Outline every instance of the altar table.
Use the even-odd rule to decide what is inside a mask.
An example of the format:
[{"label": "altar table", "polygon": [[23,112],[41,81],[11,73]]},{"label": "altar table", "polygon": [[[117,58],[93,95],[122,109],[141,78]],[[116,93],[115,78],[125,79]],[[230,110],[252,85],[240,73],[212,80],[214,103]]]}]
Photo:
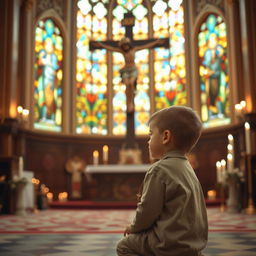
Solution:
[{"label": "altar table", "polygon": [[85,173],[126,173],[144,173],[148,170],[151,165],[150,164],[132,165],[120,165],[116,164],[118,165],[88,165],[85,169]]},{"label": "altar table", "polygon": [[136,201],[136,195],[139,191],[142,182],[144,178],[145,174],[150,167],[150,164],[134,165],[120,165],[89,165],[85,168],[84,172],[86,177],[86,181],[85,196],[87,200],[104,201]]}]

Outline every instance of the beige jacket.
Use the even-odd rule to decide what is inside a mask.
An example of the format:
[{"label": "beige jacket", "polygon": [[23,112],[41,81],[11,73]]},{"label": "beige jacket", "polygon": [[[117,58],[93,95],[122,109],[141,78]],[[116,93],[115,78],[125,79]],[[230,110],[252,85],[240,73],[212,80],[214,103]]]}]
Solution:
[{"label": "beige jacket", "polygon": [[206,245],[208,237],[208,223],[205,202],[201,186],[191,166],[185,156],[177,151],[173,151],[168,153],[160,160],[151,166],[151,167],[145,175],[141,200],[137,205],[136,214],[131,227],[132,233],[140,233],[147,236],[148,242],[153,253],[158,256],[184,255],[189,256],[197,255]]}]

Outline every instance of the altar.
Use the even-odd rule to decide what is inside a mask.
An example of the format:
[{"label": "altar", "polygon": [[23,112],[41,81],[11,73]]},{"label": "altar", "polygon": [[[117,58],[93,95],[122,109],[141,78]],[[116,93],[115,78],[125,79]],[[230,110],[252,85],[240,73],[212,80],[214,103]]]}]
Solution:
[{"label": "altar", "polygon": [[86,199],[98,201],[136,201],[136,195],[138,192],[144,178],[145,174],[149,168],[151,164],[132,165],[123,165],[89,165],[85,168],[84,172],[86,181],[85,196]]}]

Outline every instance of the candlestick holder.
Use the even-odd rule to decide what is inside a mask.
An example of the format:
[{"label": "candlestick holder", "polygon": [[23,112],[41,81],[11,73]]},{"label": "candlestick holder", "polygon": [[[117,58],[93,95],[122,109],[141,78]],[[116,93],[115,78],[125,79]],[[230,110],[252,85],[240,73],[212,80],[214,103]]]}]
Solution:
[{"label": "candlestick holder", "polygon": [[[221,202],[220,211],[222,212],[226,211],[232,213],[240,212],[241,210],[241,185],[244,181],[244,175],[242,171],[241,171],[237,168],[231,170],[231,168],[228,172],[225,168],[217,175],[218,181],[218,183],[220,187],[220,198]],[[226,189],[227,187],[228,191],[227,201],[226,202],[225,191],[225,187]]]},{"label": "candlestick holder", "polygon": [[240,182],[240,178],[236,175],[233,174],[228,176],[226,181],[228,189],[227,209],[227,212],[232,213],[237,213],[241,211],[241,197]]},{"label": "candlestick holder", "polygon": [[246,154],[247,162],[247,166],[248,176],[247,174],[248,180],[248,205],[246,209],[245,208],[245,213],[250,214],[255,214],[256,212],[253,201],[253,196],[252,177],[252,173],[251,158],[251,154]]},{"label": "candlestick holder", "polygon": [[225,193],[223,184],[220,184],[220,199],[221,203],[220,208],[220,212],[224,212],[226,210],[225,201]]},{"label": "candlestick holder", "polygon": [[38,179],[32,178],[32,182],[34,191],[34,196],[33,200],[34,204],[32,212],[34,213],[38,213],[39,212],[38,207],[38,198],[40,182]]}]

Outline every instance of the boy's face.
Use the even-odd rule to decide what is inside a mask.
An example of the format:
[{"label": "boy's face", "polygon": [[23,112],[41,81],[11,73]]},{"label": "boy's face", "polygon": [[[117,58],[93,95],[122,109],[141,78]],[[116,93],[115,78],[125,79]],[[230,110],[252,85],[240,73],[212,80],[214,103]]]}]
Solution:
[{"label": "boy's face", "polygon": [[157,127],[154,123],[154,120],[152,120],[149,125],[149,133],[150,137],[148,143],[149,147],[149,151],[151,158],[156,159],[161,159],[165,152],[165,149],[163,141],[163,133],[160,133]]}]

